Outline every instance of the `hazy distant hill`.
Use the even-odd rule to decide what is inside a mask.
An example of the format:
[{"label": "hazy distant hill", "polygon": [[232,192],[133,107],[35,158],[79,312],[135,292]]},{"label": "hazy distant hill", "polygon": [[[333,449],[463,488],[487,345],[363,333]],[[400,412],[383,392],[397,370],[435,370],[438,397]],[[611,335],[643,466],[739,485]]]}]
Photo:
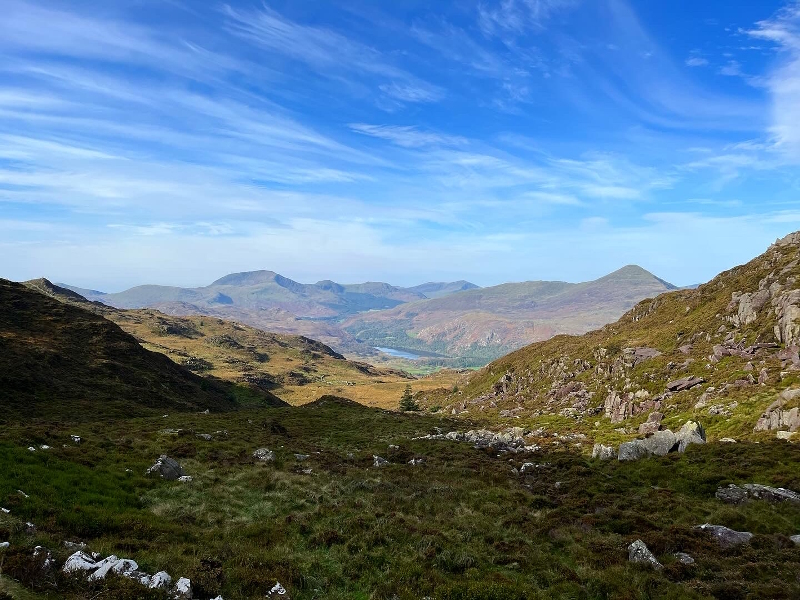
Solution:
[{"label": "hazy distant hill", "polygon": [[464,280],[460,280],[455,282],[430,282],[409,288],[406,288],[410,291],[421,293],[428,298],[437,298],[449,295],[454,293],[478,288],[479,286]]},{"label": "hazy distant hill", "polygon": [[443,297],[404,304],[390,310],[361,314],[348,318],[344,324],[346,330],[360,340],[372,345],[421,350],[452,356],[470,357],[477,360],[490,359],[531,342],[547,339],[558,333],[580,334],[599,327],[616,319],[641,300],[677,288],[637,266],[628,266],[597,280],[578,284],[562,282],[540,281],[509,283],[491,287],[472,289]]}]

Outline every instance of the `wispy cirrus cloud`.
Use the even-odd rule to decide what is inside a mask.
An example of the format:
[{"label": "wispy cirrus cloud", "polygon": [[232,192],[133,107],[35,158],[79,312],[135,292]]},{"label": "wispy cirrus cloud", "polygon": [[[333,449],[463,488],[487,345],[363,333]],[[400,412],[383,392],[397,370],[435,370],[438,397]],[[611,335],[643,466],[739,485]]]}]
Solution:
[{"label": "wispy cirrus cloud", "polygon": [[456,136],[422,130],[414,126],[373,125],[360,123],[354,123],[349,125],[352,130],[365,135],[386,140],[403,147],[411,148],[436,145],[449,146],[465,146],[469,141],[461,136]]}]

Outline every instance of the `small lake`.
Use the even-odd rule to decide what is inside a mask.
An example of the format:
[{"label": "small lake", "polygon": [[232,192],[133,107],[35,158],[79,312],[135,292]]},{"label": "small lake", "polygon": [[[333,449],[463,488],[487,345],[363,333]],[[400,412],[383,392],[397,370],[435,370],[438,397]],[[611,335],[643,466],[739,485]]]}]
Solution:
[{"label": "small lake", "polygon": [[402,358],[412,360],[416,360],[422,357],[407,351],[392,348],[382,347],[375,347],[375,349],[381,352],[397,358]]}]

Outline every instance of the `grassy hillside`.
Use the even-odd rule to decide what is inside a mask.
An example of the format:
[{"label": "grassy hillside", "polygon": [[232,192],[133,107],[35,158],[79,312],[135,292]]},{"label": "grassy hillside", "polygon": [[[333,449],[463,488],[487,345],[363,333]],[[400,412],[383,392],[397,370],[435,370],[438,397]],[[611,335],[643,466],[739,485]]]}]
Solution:
[{"label": "grassy hillside", "polygon": [[462,357],[461,361],[440,361],[444,364],[463,366],[480,365],[530,342],[547,339],[559,333],[579,334],[613,321],[640,300],[675,288],[637,266],[628,266],[595,281],[578,284],[541,281],[511,283],[485,288],[472,289],[438,298],[404,304],[390,310],[355,315],[344,322],[345,329],[358,339],[371,345],[435,352],[445,357]]},{"label": "grassy hillside", "polygon": [[[783,390],[795,388],[800,380],[800,359],[797,354],[800,310],[800,234],[794,234],[770,247],[764,255],[722,274],[698,288],[670,292],[640,303],[616,322],[582,336],[561,336],[528,346],[495,361],[477,373],[460,392],[435,399],[452,410],[483,418],[507,420],[516,424],[550,423],[552,427],[581,431],[599,440],[620,440],[630,436],[652,411],[662,412],[668,425],[676,426],[690,417],[700,419],[714,438],[775,435],[775,431],[756,435],[753,430],[758,420]],[[702,378],[702,383],[684,391],[669,392],[668,383],[686,377]],[[790,411],[799,401],[791,396],[773,410]]]},{"label": "grassy hillside", "polygon": [[238,390],[228,384],[198,377],[160,354],[144,350],[134,338],[106,319],[87,310],[49,298],[22,285],[0,279],[0,382],[1,421],[23,418],[45,418],[54,414],[70,419],[125,417],[175,410],[231,410],[238,405],[237,394],[245,393],[252,401],[278,402],[271,394]]},{"label": "grassy hillside", "polygon": [[[3,573],[46,598],[166,598],[119,577],[93,583],[42,569],[43,556],[33,558],[35,544],[50,549],[59,566],[69,553],[62,541],[85,542],[90,550],[135,559],[146,572],[162,570],[192,579],[195,598],[206,599],[222,594],[226,600],[264,598],[276,582],[282,582],[292,599],[401,599],[484,600],[574,598],[797,598],[800,551],[786,536],[800,532],[800,507],[754,502],[732,507],[713,497],[718,485],[754,481],[800,489],[799,448],[778,443],[694,446],[685,454],[631,463],[593,461],[569,451],[501,456],[454,442],[411,439],[439,427],[448,429],[458,425],[438,418],[397,415],[328,398],[302,408],[250,409],[224,415],[191,415],[137,419],[106,425],[88,421],[72,427],[16,424],[0,432],[0,505],[12,512],[0,515],[0,538],[12,542],[4,557]],[[723,550],[693,526],[706,522],[721,523],[757,534],[747,546]],[[169,482],[143,476],[154,458],[164,453],[176,458],[193,478],[191,483]],[[627,545],[641,537],[666,567],[660,571],[627,563]],[[275,450],[275,462],[259,463],[250,456],[260,446]],[[527,475],[516,475],[512,470],[528,460],[537,466]],[[678,551],[690,553],[696,564],[681,565],[672,554]],[[391,464],[375,469],[372,454],[387,458]],[[28,452],[27,446],[49,444],[51,451]],[[70,434],[80,435],[83,443],[62,445]],[[422,465],[408,465],[410,458],[424,458]],[[36,525],[35,533],[25,532],[28,520]]]}]

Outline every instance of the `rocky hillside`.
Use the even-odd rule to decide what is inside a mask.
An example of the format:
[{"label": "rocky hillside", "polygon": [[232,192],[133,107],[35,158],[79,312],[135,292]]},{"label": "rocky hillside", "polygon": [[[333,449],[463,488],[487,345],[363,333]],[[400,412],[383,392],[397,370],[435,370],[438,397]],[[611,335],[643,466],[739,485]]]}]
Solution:
[{"label": "rocky hillside", "polygon": [[[0,279],[0,382],[0,405],[4,406],[0,419],[58,417],[66,419],[124,417],[176,410],[231,410],[239,405],[231,384],[201,378],[160,354],[146,350],[130,335],[103,317],[80,307],[50,298],[23,285]],[[252,392],[253,400],[277,404],[281,402],[267,392]]]},{"label": "rocky hillside", "polygon": [[448,412],[520,423],[549,423],[554,428],[577,430],[597,439],[622,441],[637,433],[645,435],[666,426],[678,429],[689,417],[703,422],[711,438],[769,435],[787,437],[800,427],[800,355],[800,233],[794,233],[775,243],[765,253],[745,265],[731,269],[698,288],[674,291],[641,302],[616,322],[580,337],[562,336],[528,346],[494,362],[475,374],[463,390],[431,400],[446,406]]},{"label": "rocky hillside", "polygon": [[36,279],[24,284],[59,301],[77,305],[92,311],[115,323],[147,349],[163,354],[202,377],[223,380],[274,393],[291,404],[302,404],[329,393],[344,394],[366,404],[395,408],[405,385],[412,381],[417,392],[443,385],[446,375],[416,380],[406,373],[346,359],[324,344],[303,336],[266,332],[243,324],[207,316],[178,317],[150,309],[117,309],[98,302],[91,303],[78,294],[55,285],[45,279]]},{"label": "rocky hillside", "polygon": [[643,298],[651,297],[676,288],[638,266],[628,266],[597,280],[578,284],[562,282],[536,281],[505,284],[486,288],[472,289],[444,297],[403,304],[393,309],[355,315],[344,322],[345,329],[360,340],[375,346],[385,346],[437,353],[447,357],[467,357],[469,366],[480,365],[529,343],[547,339],[559,333],[581,334],[615,320]]}]

